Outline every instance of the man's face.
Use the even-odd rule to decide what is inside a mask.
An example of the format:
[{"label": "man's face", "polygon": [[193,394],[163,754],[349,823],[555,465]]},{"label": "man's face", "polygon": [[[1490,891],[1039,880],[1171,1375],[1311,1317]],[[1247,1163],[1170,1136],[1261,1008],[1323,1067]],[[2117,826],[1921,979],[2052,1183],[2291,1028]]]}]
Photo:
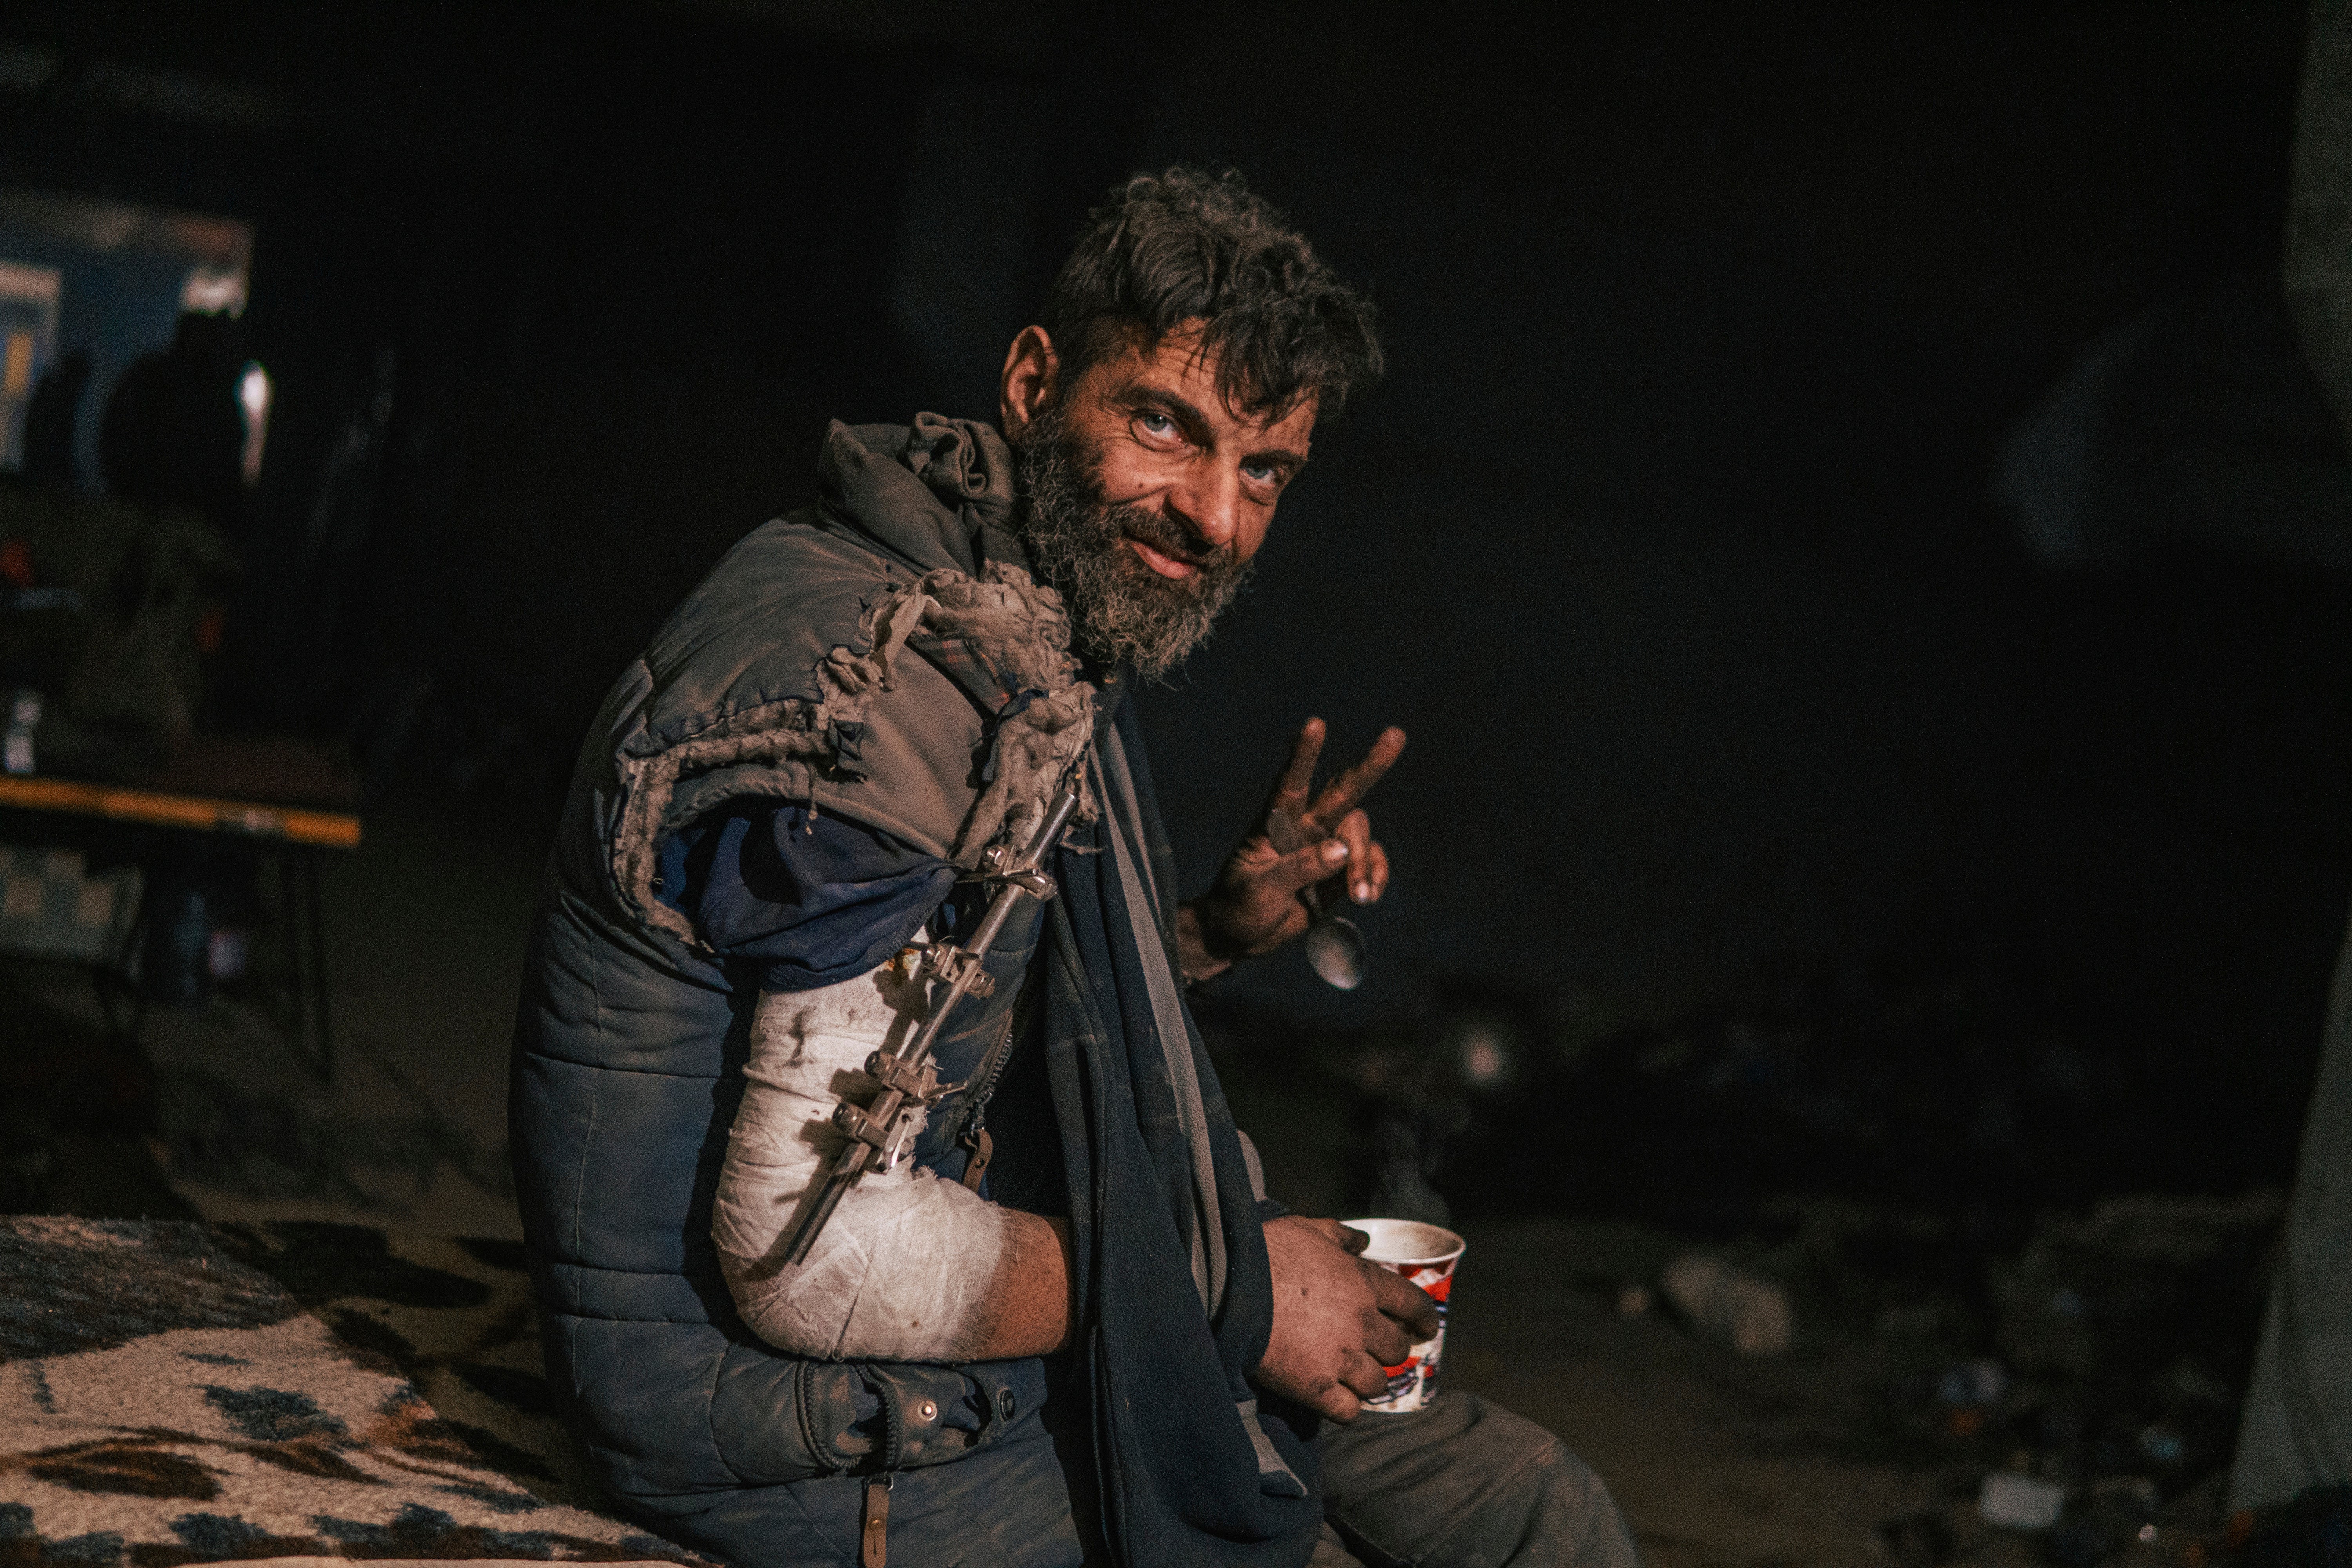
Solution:
[{"label": "man's face", "polygon": [[1013,369],[1007,371],[1006,428],[1022,454],[1023,535],[1040,574],[1066,595],[1082,647],[1097,658],[1129,663],[1146,679],[1161,678],[1200,643],[1245,580],[1250,561],[1265,541],[1280,493],[1305,462],[1316,411],[1311,396],[1285,410],[1242,413],[1227,407],[1215,386],[1215,364],[1200,358],[1198,331],[1179,329],[1150,350],[1131,344],[1122,355],[1093,366],[1066,387],[1053,388],[1050,375],[1034,386],[1033,415],[1024,408]]}]

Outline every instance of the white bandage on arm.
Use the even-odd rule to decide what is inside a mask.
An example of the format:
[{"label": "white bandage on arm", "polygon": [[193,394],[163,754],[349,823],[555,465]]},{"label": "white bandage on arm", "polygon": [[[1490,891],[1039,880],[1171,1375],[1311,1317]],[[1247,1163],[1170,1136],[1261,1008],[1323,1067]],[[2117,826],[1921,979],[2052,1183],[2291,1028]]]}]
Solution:
[{"label": "white bandage on arm", "polygon": [[873,1050],[920,1025],[925,989],[893,963],[861,978],[813,991],[763,994],[755,1009],[745,1094],[731,1131],[713,1211],[712,1236],[736,1309],[752,1331],[783,1350],[812,1357],[952,1361],[968,1352],[1008,1240],[1005,1213],[962,1186],[908,1163],[889,1173],[868,1172],[847,1192],[802,1266],[783,1268],[782,1251],[807,1194],[846,1140],[829,1121],[843,1089],[854,1087],[862,1103],[875,1088],[863,1065]]}]

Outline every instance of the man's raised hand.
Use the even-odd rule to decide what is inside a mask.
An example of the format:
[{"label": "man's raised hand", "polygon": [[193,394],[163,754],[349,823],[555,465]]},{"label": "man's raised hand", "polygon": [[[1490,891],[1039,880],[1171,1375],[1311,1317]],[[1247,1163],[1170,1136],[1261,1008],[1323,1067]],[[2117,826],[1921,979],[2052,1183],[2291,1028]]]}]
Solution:
[{"label": "man's raised hand", "polygon": [[1241,958],[1268,953],[1305,933],[1313,920],[1299,894],[1309,886],[1342,879],[1349,897],[1357,903],[1374,903],[1384,894],[1390,873],[1385,850],[1371,836],[1369,818],[1359,804],[1402,754],[1407,738],[1394,726],[1383,730],[1365,756],[1314,792],[1313,776],[1327,734],[1320,718],[1306,721],[1255,826],[1225,860],[1213,888],[1180,910],[1178,937],[1184,972],[1189,979],[1202,981]]}]

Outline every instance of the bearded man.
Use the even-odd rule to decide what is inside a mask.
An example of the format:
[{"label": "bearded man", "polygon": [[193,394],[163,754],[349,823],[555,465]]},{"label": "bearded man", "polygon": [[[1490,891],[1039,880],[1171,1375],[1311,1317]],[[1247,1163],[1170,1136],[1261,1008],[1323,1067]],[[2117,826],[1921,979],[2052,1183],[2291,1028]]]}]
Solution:
[{"label": "bearded man", "polygon": [[[1256,1565],[1630,1563],[1624,1528],[1593,1475],[1545,1431],[1474,1396],[1448,1392],[1418,1415],[1359,1415],[1437,1315],[1428,1296],[1359,1258],[1362,1236],[1271,1204],[1183,1003],[1183,988],[1300,935],[1309,887],[1376,901],[1390,872],[1359,802],[1404,746],[1396,730],[1318,794],[1309,789],[1324,731],[1308,721],[1267,805],[1303,843],[1281,853],[1260,821],[1203,896],[1179,904],[1128,690],[1181,662],[1241,585],[1314,430],[1381,368],[1370,310],[1239,179],[1178,169],[1115,188],[1005,363],[1001,426],[919,414],[910,426],[831,426],[820,458],[818,504],[758,529],[726,557],[614,688],[583,753],[554,852],[520,1014],[509,1117],[523,1215],[557,1397],[612,1499],[668,1538],[734,1564]],[[932,948],[971,936],[1007,849],[1026,845],[1065,786],[1081,802],[1049,869],[1057,897],[1024,900],[987,952],[988,985],[945,1014],[932,1061],[955,1091],[931,1104],[908,1160],[852,1184],[797,1263],[789,1244],[845,1142],[832,1111],[877,1092],[867,1061],[919,1028],[942,994]]]}]

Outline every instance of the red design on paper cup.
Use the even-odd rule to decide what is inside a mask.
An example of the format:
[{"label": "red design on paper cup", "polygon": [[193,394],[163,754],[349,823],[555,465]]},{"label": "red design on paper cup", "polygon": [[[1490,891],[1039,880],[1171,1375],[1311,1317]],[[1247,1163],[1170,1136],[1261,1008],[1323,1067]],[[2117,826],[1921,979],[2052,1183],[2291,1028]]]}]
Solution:
[{"label": "red design on paper cup", "polygon": [[1444,1337],[1444,1324],[1454,1274],[1465,1244],[1459,1236],[1441,1226],[1402,1219],[1371,1218],[1342,1222],[1371,1237],[1362,1257],[1404,1277],[1429,1294],[1438,1305],[1440,1330],[1433,1339],[1412,1346],[1404,1363],[1383,1368],[1389,1386],[1384,1394],[1363,1403],[1367,1412],[1404,1413],[1421,1409],[1434,1396]]}]

